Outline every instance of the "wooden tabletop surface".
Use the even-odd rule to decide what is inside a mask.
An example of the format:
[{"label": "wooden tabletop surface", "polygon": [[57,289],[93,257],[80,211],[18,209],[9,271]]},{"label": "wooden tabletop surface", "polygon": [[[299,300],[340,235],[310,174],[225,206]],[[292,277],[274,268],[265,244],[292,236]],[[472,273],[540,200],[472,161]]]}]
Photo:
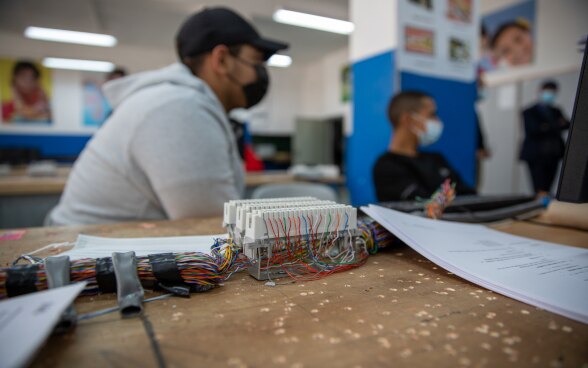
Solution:
[{"label": "wooden tabletop surface", "polygon": [[[497,294],[452,275],[405,246],[398,246],[375,255],[362,267],[312,282],[268,287],[243,272],[235,275],[221,287],[205,293],[192,295],[190,299],[172,298],[146,304],[145,319],[122,319],[116,313],[81,322],[73,332],[64,336],[52,336],[34,361],[33,366],[155,367],[161,364],[172,367],[416,367],[585,367],[588,363],[588,326]],[[4,266],[18,255],[49,243],[75,240],[78,233],[112,237],[131,237],[212,234],[222,232],[219,219],[121,224],[64,228],[29,228],[20,240],[0,242],[0,262]],[[578,246],[588,246],[588,232],[518,222],[498,226],[500,231]],[[76,305],[79,314],[114,306],[116,302],[114,295],[77,298]],[[152,326],[151,339],[146,331],[146,326]]]},{"label": "wooden tabletop surface", "polygon": [[265,184],[277,184],[299,182],[314,182],[337,185],[345,185],[345,177],[343,176],[319,178],[308,178],[295,176],[285,171],[265,171],[263,172],[251,172],[247,173],[245,178],[246,186],[257,186]]},{"label": "wooden tabletop surface", "polygon": [[33,195],[42,195],[61,194],[64,188],[71,169],[70,167],[59,167],[54,176],[28,176],[26,168],[22,168],[13,169],[9,176],[0,176],[0,196]]},{"label": "wooden tabletop surface", "polygon": [[[71,168],[69,167],[59,167],[55,176],[48,176],[34,177],[27,175],[26,169],[21,168],[13,171],[10,175],[4,176],[0,176],[0,196],[33,195],[46,195],[53,194],[58,195],[62,193],[65,187]],[[247,173],[245,177],[245,184],[249,187],[254,187],[266,184],[278,184],[298,182],[316,182],[337,185],[345,185],[345,177],[311,179],[296,177],[284,171],[266,171],[262,172]]]}]

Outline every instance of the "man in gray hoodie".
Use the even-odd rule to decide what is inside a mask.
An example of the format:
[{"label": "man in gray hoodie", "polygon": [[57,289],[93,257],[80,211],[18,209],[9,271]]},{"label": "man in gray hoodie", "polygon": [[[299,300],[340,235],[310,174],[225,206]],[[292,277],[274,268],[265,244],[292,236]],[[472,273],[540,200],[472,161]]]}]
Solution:
[{"label": "man in gray hoodie", "polygon": [[208,8],[191,16],[181,27],[176,37],[176,44],[180,62],[161,69],[137,74],[107,83],[103,89],[115,112],[89,142],[74,166],[59,204],[48,216],[47,223],[51,225],[91,224],[138,220],[175,219],[192,217],[221,215],[224,201],[240,198],[244,189],[244,175],[235,140],[226,113],[235,108],[248,108],[259,102],[267,91],[269,80],[264,62],[278,50],[287,48],[287,44],[263,39],[249,23],[233,11],[225,8]]}]

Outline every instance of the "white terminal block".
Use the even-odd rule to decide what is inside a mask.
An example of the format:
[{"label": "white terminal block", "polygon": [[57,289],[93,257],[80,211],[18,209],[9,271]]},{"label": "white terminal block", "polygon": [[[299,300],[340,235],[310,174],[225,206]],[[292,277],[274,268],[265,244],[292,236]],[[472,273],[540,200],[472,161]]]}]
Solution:
[{"label": "white terminal block", "polygon": [[308,201],[317,200],[317,198],[306,196],[304,197],[280,198],[258,199],[236,200],[230,200],[229,202],[225,202],[224,204],[223,227],[232,226],[236,225],[237,211],[238,207],[247,204],[281,202],[287,201],[291,203],[302,201]]},{"label": "white terminal block", "polygon": [[[244,242],[246,244],[290,236],[301,236],[313,234],[320,234],[347,231],[355,232],[357,228],[357,209],[351,206],[338,204],[332,205],[316,206],[282,209],[268,209],[254,210],[247,214]],[[283,230],[286,225],[286,231]]]},{"label": "white terminal block", "polygon": [[235,233],[242,235],[245,233],[247,215],[248,214],[255,210],[285,209],[290,209],[304,207],[317,206],[334,205],[338,203],[326,200],[312,200],[288,201],[287,198],[282,202],[271,202],[248,204],[241,205],[237,209],[237,215],[235,227]]}]

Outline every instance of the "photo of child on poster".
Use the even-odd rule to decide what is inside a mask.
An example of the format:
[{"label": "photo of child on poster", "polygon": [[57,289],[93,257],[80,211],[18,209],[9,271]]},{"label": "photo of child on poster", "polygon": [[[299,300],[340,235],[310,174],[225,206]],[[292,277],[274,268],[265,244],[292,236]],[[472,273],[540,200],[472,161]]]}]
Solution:
[{"label": "photo of child on poster", "polygon": [[2,102],[2,120],[3,124],[27,124],[34,123],[51,124],[51,113],[49,93],[51,84],[49,71],[40,65],[31,61],[21,60],[17,61],[4,59],[0,61],[0,87]]},{"label": "photo of child on poster", "polygon": [[517,4],[503,9],[487,15],[482,18],[480,38],[481,54],[480,67],[485,71],[528,65],[534,63],[535,53],[535,37],[534,33],[535,13],[535,0],[527,0]]}]

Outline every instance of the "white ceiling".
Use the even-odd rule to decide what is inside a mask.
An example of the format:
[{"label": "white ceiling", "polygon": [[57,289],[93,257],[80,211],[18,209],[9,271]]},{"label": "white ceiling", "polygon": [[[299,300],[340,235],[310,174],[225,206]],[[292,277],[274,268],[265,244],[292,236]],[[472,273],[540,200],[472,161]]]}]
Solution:
[{"label": "white ceiling", "polygon": [[281,7],[342,19],[348,19],[348,0],[210,0],[206,1],[192,0],[0,0],[0,32],[20,36],[27,26],[36,26],[111,34],[118,38],[120,46],[134,46],[169,50],[179,25],[186,17],[204,6],[229,6],[251,20],[262,34],[266,37],[289,42],[291,47],[288,53],[298,62],[308,62],[330,51],[337,50],[347,45],[349,37],[280,24],[271,21],[271,16],[274,10]]}]

